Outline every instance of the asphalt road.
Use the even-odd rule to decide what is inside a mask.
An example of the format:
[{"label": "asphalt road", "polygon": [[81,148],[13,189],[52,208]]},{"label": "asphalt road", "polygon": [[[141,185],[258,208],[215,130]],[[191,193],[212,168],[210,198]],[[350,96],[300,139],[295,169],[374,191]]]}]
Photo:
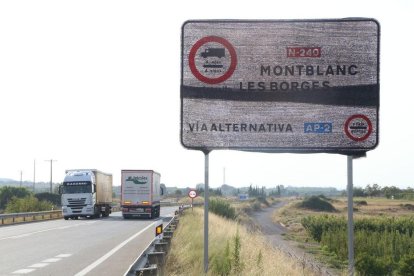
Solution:
[{"label": "asphalt road", "polygon": [[[155,236],[155,222],[159,219],[123,219],[120,212],[110,214],[109,218],[91,219],[67,220],[63,219],[0,227],[0,275],[60,275],[74,275],[78,276],[87,275],[123,275],[141,252],[148,246]],[[160,219],[172,216],[177,207],[162,207]]]}]

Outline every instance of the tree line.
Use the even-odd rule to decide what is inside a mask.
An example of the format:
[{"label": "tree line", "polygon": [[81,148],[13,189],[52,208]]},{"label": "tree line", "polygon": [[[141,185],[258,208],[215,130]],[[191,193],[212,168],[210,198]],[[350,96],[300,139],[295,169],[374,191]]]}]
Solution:
[{"label": "tree line", "polygon": [[381,187],[381,186],[377,184],[373,184],[373,185],[368,184],[365,188],[359,187],[354,187],[353,190],[353,196],[356,197],[385,197],[389,199],[402,199],[413,200],[414,198],[414,189],[409,187],[405,189],[402,189],[395,186],[389,186]]}]

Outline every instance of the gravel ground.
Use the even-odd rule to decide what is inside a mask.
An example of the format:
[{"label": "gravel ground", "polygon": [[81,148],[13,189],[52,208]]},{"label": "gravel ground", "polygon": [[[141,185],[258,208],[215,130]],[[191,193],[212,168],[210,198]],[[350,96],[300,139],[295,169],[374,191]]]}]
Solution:
[{"label": "gravel ground", "polygon": [[282,207],[288,202],[281,202],[270,207],[254,213],[252,215],[252,221],[256,224],[263,234],[272,245],[288,255],[289,256],[298,260],[302,265],[312,269],[319,275],[338,275],[338,273],[328,268],[319,262],[310,254],[305,252],[305,250],[298,247],[293,241],[285,240],[283,234],[289,232],[286,228],[280,224],[276,224],[273,222],[271,217],[273,212],[277,209]]}]

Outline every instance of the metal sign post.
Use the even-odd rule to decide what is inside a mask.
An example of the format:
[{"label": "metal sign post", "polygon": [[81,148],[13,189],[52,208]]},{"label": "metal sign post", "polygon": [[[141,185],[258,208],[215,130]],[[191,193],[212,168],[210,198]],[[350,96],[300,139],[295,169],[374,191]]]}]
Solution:
[{"label": "metal sign post", "polygon": [[204,270],[206,274],[208,271],[208,219],[209,199],[209,151],[204,151],[205,157],[205,187],[204,218]]},{"label": "metal sign post", "polygon": [[354,235],[353,212],[353,156],[347,156],[347,176],[348,206],[348,275],[353,276],[354,274]]}]

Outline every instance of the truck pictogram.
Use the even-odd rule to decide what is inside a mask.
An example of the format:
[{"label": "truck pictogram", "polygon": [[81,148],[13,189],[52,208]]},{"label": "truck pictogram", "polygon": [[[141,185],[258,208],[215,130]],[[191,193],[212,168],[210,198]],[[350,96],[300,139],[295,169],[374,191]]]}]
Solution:
[{"label": "truck pictogram", "polygon": [[225,57],[225,48],[207,48],[200,54],[202,58],[212,57],[216,57],[220,58]]}]

